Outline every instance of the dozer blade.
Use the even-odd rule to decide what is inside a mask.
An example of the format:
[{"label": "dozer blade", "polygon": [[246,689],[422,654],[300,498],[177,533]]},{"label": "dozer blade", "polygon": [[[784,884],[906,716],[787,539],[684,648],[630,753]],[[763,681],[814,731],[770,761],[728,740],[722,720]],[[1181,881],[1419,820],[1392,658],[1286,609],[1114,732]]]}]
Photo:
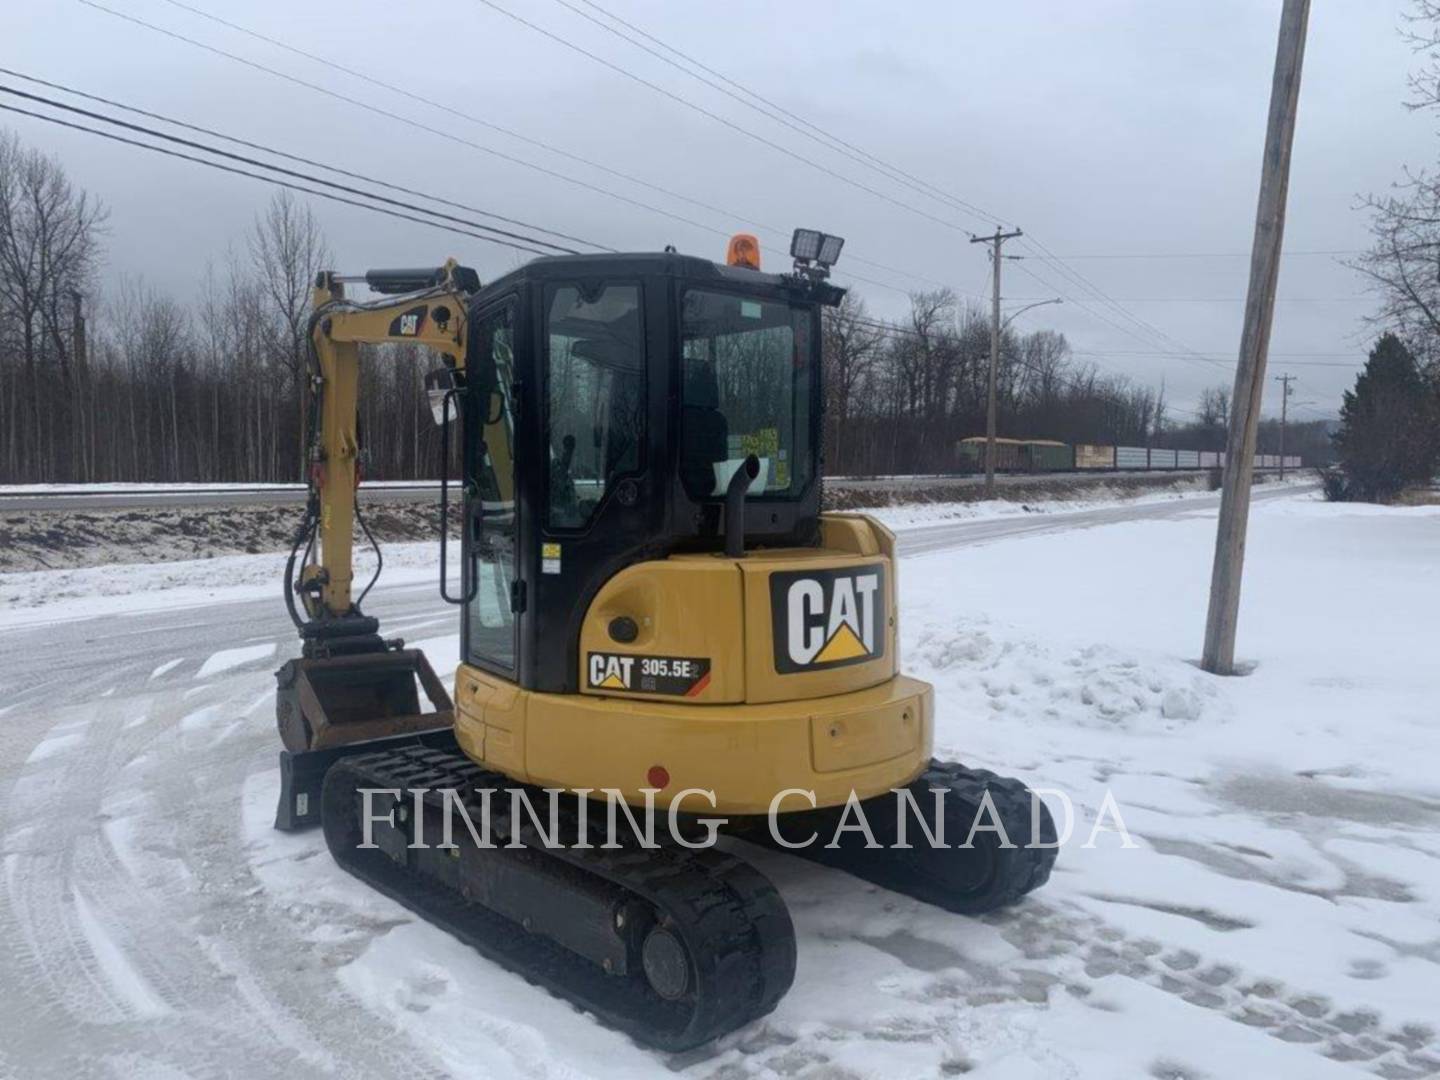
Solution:
[{"label": "dozer blade", "polygon": [[[411,745],[454,747],[452,699],[420,650],[386,649],[326,657],[308,657],[289,661],[277,671],[277,724],[284,748],[280,753],[281,788],[274,827],[283,831],[294,831],[320,824],[320,796],[326,773],[335,762],[354,754]],[[421,712],[417,682],[429,701],[432,711]]]}]

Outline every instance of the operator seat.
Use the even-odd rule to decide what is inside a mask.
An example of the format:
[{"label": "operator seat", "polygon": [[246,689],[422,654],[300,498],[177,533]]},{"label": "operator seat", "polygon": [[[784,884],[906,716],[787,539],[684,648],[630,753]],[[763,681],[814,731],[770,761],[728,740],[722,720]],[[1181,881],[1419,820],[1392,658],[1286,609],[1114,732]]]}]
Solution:
[{"label": "operator seat", "polygon": [[719,407],[719,387],[713,363],[703,359],[691,359],[685,363],[681,431],[680,474],[685,487],[692,497],[712,495],[717,487],[714,465],[728,459],[728,422]]}]

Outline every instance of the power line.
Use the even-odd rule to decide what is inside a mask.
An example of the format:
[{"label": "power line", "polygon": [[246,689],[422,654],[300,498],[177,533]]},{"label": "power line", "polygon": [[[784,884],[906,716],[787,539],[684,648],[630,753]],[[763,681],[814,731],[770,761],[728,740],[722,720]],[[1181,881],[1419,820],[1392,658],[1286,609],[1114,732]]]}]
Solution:
[{"label": "power line", "polygon": [[[1112,299],[1119,303],[1246,303],[1246,297],[1120,297]],[[1374,298],[1359,296],[1344,296],[1340,297],[1275,297],[1276,303],[1372,303]],[[1016,301],[1044,299],[1040,297],[1013,297],[1009,300]]]},{"label": "power line", "polygon": [[[1287,360],[1287,366],[1320,367],[1355,370],[1364,362],[1356,357],[1348,360],[1324,360],[1302,359]],[[1159,358],[1167,358],[1166,354],[1137,351],[1119,350],[1096,350],[1072,349],[1076,355],[1082,355],[1103,357],[1116,356],[1133,356]],[[1270,357],[1344,356],[1349,354],[1339,354],[1292,352],[1270,352]],[[1231,354],[1209,353],[1204,355],[1218,362],[1227,361]]]},{"label": "power line", "polygon": [[632,81],[759,143],[861,191],[948,228],[963,232],[967,231],[962,226],[898,199],[831,168],[688,99],[682,95],[647,79],[509,10],[493,0],[475,0],[481,4]]},{"label": "power line", "polygon": [[[559,35],[544,29],[502,8],[492,0],[479,0],[479,1],[542,34],[623,75],[673,99],[678,100],[704,114],[748,135],[773,146],[777,145],[728,120],[700,107],[657,85],[641,78],[594,54],[578,46]],[[1062,275],[1068,278],[1077,286],[1091,294],[1097,302],[1107,306],[1121,317],[1129,320],[1150,334],[1155,335],[1159,339],[1184,348],[1183,344],[1163,331],[1125,309],[1082,275],[1060,262],[1056,256],[1036,239],[1031,246],[1044,254],[1039,256],[1045,261],[1051,262]],[[592,0],[583,0],[586,5],[603,13],[616,22],[626,26],[670,52],[685,59],[692,64],[718,77],[757,100],[762,101],[773,108],[780,108],[761,95],[724,76],[677,49],[664,43],[654,36],[644,32],[637,27],[613,15]],[[931,197],[938,197],[949,202],[956,207],[973,216],[994,218],[983,210],[936,187],[899,170],[873,155],[864,155],[893,172],[897,172],[909,179],[921,184],[931,192],[936,193]],[[608,31],[653,55],[659,55],[653,50],[599,22],[586,14],[585,17]],[[823,129],[807,121],[800,121],[810,127],[833,141],[843,142]],[[901,206],[936,220],[933,216],[905,203],[899,203]],[[556,0],[562,5],[582,15],[568,0]],[[714,83],[691,72],[686,73],[708,85],[714,87]],[[665,57],[660,57],[684,72],[684,68]],[[855,182],[826,169],[832,175],[844,179],[851,184]],[[796,115],[785,110],[781,110],[789,117],[800,120]],[[716,87],[733,99],[737,96],[719,87]],[[1078,304],[1079,302],[1075,297],[1066,295],[1066,299]],[[860,185],[864,189],[874,194],[873,189]],[[792,152],[777,146],[783,152],[790,153],[795,156]],[[857,149],[850,144],[844,143],[845,146]],[[896,178],[892,176],[890,178],[894,183]],[[906,185],[914,188],[914,183]],[[751,109],[756,107],[750,104]]]},{"label": "power line", "polygon": [[[469,145],[484,152],[494,154],[506,160],[534,169],[563,180],[637,206],[648,211],[661,214],[689,225],[720,235],[728,235],[723,231],[663,209],[649,205],[597,186],[537,165],[479,144],[471,143],[467,140],[459,139],[454,136],[389,112],[379,108],[335,92],[298,79],[235,55],[194,40],[120,12],[115,11],[91,0],[79,0],[88,6],[100,10],[174,38],[271,74],[298,84],[369,110],[389,117],[398,121],[420,127],[440,136]],[[798,154],[791,149],[766,138],[710,110],[696,104],[683,96],[638,76],[631,72],[580,46],[558,34],[550,31],[510,11],[491,0],[478,0],[483,4],[521,24],[582,55],[658,93],[687,107],[699,112],[713,120],[761,142],[791,157],[801,161],[833,177],[893,204],[913,212],[951,228],[960,228],[952,222],[946,221],[909,204],[891,197],[886,194],[868,186],[810,159]],[[553,146],[528,137],[491,123],[471,116],[421,97],[403,89],[374,78],[365,74],[324,59],[298,49],[285,43],[250,30],[228,21],[176,0],[166,0],[172,5],[216,22],[274,45],[327,65],[356,77],[361,78],[395,92],[403,94],[413,99],[423,101],[433,106],[445,109],[453,114],[460,115],[475,122],[495,129],[538,146],[574,159],[584,161],[591,166],[621,177],[633,182],[642,183],[671,196],[703,206],[720,213],[719,208],[710,207],[709,205],[657,186],[599,164],[577,156]],[[1059,272],[1072,282],[1087,292],[1094,298],[1091,302],[1099,304],[1114,312],[1120,317],[1133,323],[1147,333],[1154,336],[1158,340],[1180,347],[1182,356],[1190,355],[1196,360],[1205,361],[1206,359],[1194,353],[1173,337],[1120,306],[1119,302],[1107,296],[1094,284],[1072,269],[1059,262],[1057,257],[1037,241],[1036,246],[1046,253],[1041,257],[1043,261],[1051,262]],[[966,202],[908,174],[874,156],[862,151],[848,143],[844,144],[892,171],[898,173],[922,185],[968,213],[974,214],[983,213],[980,209]],[[801,119],[786,110],[781,110],[772,103],[751,91],[742,87],[737,83],[723,76],[718,76],[730,84],[741,88],[746,93],[760,100],[764,100],[773,107],[783,112],[825,135],[829,139],[844,142],[815,125]],[[655,41],[671,51],[700,66],[699,62],[662,43],[656,38],[621,20],[607,12],[597,4],[592,3],[591,0],[585,0],[588,6],[605,13],[609,17],[628,26],[649,39]],[[1058,291],[1078,307],[1114,328],[1127,332],[1112,321],[1085,307],[1082,301],[1071,295],[1066,294],[1062,288]],[[564,0],[560,0],[565,6],[593,22],[614,33],[640,48],[646,48],[647,52],[655,52],[615,31],[575,8]],[[906,292],[886,282],[869,279],[857,274],[847,274],[846,276],[883,288]],[[883,264],[875,264],[892,273],[902,273],[912,276],[917,276],[908,271],[901,271],[892,267],[883,267]],[[667,58],[661,58],[675,66],[679,67]],[[1038,275],[1031,272],[1033,276],[1043,281]],[[715,85],[706,80],[701,79],[709,85]],[[770,227],[766,227],[768,231],[777,231]],[[896,177],[887,177],[894,182]],[[1053,284],[1046,282],[1053,289]]]},{"label": "power line", "polygon": [[[1346,352],[1304,351],[1269,351],[1268,355],[1274,357],[1353,357],[1354,353]],[[1130,350],[1114,349],[1112,350],[1092,350],[1098,352],[1102,351],[1111,355],[1158,356],[1172,356],[1176,354],[1161,351],[1145,350]],[[1230,353],[1211,352],[1203,354],[1221,358],[1228,357]]]},{"label": "power line", "polygon": [[[734,231],[722,229],[469,139],[274,68],[92,0],[76,0],[82,4],[158,34],[358,108],[589,191],[727,239]],[[706,203],[433,100],[177,0],[165,0],[169,4],[303,58],[423,104],[660,193],[743,222],[747,222],[788,241],[788,234],[774,227],[761,225],[750,217]],[[944,284],[922,275],[868,260],[851,253],[850,260],[938,285]],[[846,277],[905,295],[910,290],[845,270]]]},{"label": "power line", "polygon": [[[580,0],[588,7],[600,12],[615,23],[623,26],[778,113],[828,140],[831,149],[838,152],[851,151],[893,182],[900,182],[929,197],[990,223],[1001,220],[1001,216],[974,204],[925,180],[845,139],[786,108],[773,100],[742,84],[608,10],[592,0]],[[556,0],[569,8],[568,0]],[[1007,226],[1014,227],[1014,221],[1006,221]],[[685,72],[696,78],[693,72]]]},{"label": "power line", "polygon": [[678,57],[716,79],[705,77],[675,61],[657,49],[638,41],[582,10],[568,0],[554,1],[602,29],[748,108],[818,144],[880,174],[893,183],[898,183],[932,199],[937,198],[980,219],[988,220],[994,217],[979,207],[944,193],[898,169],[776,104],[643,30],[590,0],[581,0],[589,7]]},{"label": "power line", "polygon": [[310,175],[198,142],[33,94],[0,84],[0,92],[6,93],[82,116],[221,157],[325,186],[382,203],[442,219],[565,254],[580,254],[575,249],[457,217],[453,215]]},{"label": "power line", "polygon": [[410,188],[243,139],[104,97],[6,68],[0,66],[0,73],[66,93],[77,97],[212,137],[312,167],[318,168],[398,192],[422,198],[517,226],[607,251],[616,250],[595,242]]},{"label": "power line", "polygon": [[[1130,260],[1175,259],[1237,258],[1250,259],[1251,252],[1142,252],[1140,253],[1083,253],[1056,255],[1054,258],[1068,260]],[[1283,257],[1336,256],[1355,256],[1366,253],[1361,249],[1327,249],[1325,250],[1293,250],[1281,252]]]},{"label": "power line", "polygon": [[[173,6],[248,36],[424,105],[436,109],[623,180],[717,214],[729,220],[750,224],[785,241],[789,239],[788,231],[755,220],[752,216],[724,208],[665,187],[639,176],[623,171],[467,112],[318,55],[178,0],[164,0]],[[849,259],[883,271],[910,277],[938,285],[942,283],[918,274],[856,256],[851,252]],[[879,281],[867,283],[888,287]],[[710,229],[722,235],[730,235],[720,230]]]},{"label": "power line", "polygon": [[[1068,303],[1081,312],[1140,343],[1153,346],[1157,339],[1154,335],[1143,335],[1140,331],[1118,322],[1100,310],[1095,310],[1095,301],[1075,298],[1055,283],[1022,263],[1016,269],[1065,297]],[[1169,359],[1184,359],[1192,363],[1215,363],[1211,359],[1186,351],[1177,352],[1153,351],[1149,354]],[[1169,344],[1161,339],[1161,345]]]},{"label": "power line", "polygon": [[454,134],[290,74],[197,40],[126,13],[112,9],[94,0],[76,0],[84,5],[184,43],[369,112],[502,159],[542,173],[571,184],[621,200],[639,208],[666,216],[701,229],[711,230],[710,226],[630,198],[485,145],[462,138]]},{"label": "power line", "polygon": [[[547,255],[547,251],[456,226],[447,225],[440,221],[400,212],[291,182],[272,176],[267,176],[116,134],[0,102],[0,110],[27,116],[53,124],[216,169],[229,173],[263,181],[280,187],[455,233],[472,237],[538,255]],[[305,178],[313,182],[328,184],[328,182],[314,178]],[[207,152],[220,153],[204,147]]]},{"label": "power line", "polygon": [[1199,362],[1208,362],[1179,340],[1133,313],[1105,294],[1101,289],[1082,274],[1057,259],[1041,241],[1030,236],[1024,243],[1033,250],[1038,249],[1039,257],[1068,279],[1087,291],[1122,317],[1127,319],[1158,339],[1182,352],[1190,354]]}]

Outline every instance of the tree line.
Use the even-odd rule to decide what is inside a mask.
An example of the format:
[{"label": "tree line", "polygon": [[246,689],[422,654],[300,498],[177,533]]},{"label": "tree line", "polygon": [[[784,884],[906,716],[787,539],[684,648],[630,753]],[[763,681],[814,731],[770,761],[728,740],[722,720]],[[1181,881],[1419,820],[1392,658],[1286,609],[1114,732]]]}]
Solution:
[{"label": "tree line", "polygon": [[[108,210],[69,179],[61,163],[0,130],[0,482],[208,481],[289,482],[304,476],[302,430],[310,288],[316,271],[331,262],[327,243],[309,208],[287,191],[278,192],[220,264],[204,270],[196,295],[183,303],[132,277],[101,284]],[[826,382],[826,468],[833,475],[952,471],[959,468],[958,440],[984,433],[990,338],[989,314],[941,290],[913,294],[907,315],[890,321],[869,317],[863,298],[853,292],[824,316],[822,340]],[[1077,442],[1220,449],[1228,413],[1225,389],[1207,392],[1198,420],[1172,421],[1164,392],[1076,360],[1064,335],[1047,329],[1024,333],[1004,329],[996,381],[1001,435]],[[364,475],[376,480],[436,476],[439,445],[420,376],[434,361],[417,348],[362,349],[361,424]],[[1274,433],[1262,433],[1262,450],[1274,453]]]},{"label": "tree line", "polygon": [[[196,296],[184,304],[133,277],[102,288],[101,273],[107,210],[70,181],[59,162],[0,130],[0,482],[212,481],[275,482],[303,477],[302,421],[310,290],[316,271],[331,261],[324,237],[310,210],[287,191],[279,191],[219,268],[206,268]],[[434,361],[404,345],[362,352],[360,414],[366,476],[407,479],[434,474],[439,442],[422,386],[422,371]]]},{"label": "tree line", "polygon": [[[963,467],[958,448],[962,438],[985,435],[991,343],[991,315],[978,306],[962,305],[950,290],[914,293],[907,317],[891,322],[870,318],[859,295],[851,293],[824,317],[827,470],[838,476],[957,471]],[[1161,448],[1223,450],[1229,417],[1230,387],[1207,388],[1194,415],[1173,415],[1164,392],[1076,359],[1065,336],[1050,329],[1021,333],[1007,327],[1001,333],[996,377],[997,434],[1002,437]],[[1285,451],[1317,464],[1329,459],[1330,448],[1326,422],[1290,424],[1284,438]],[[1278,454],[1281,442],[1280,420],[1266,420],[1260,427],[1259,452]]]}]

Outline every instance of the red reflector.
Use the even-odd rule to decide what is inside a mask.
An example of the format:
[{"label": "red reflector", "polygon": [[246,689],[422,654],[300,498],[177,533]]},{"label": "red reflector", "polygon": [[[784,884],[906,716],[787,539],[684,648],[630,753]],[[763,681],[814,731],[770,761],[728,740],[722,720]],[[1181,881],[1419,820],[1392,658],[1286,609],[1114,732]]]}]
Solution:
[{"label": "red reflector", "polygon": [[648,771],[646,777],[648,786],[657,789],[663,789],[670,784],[670,776],[667,770],[661,765],[654,765]]}]

